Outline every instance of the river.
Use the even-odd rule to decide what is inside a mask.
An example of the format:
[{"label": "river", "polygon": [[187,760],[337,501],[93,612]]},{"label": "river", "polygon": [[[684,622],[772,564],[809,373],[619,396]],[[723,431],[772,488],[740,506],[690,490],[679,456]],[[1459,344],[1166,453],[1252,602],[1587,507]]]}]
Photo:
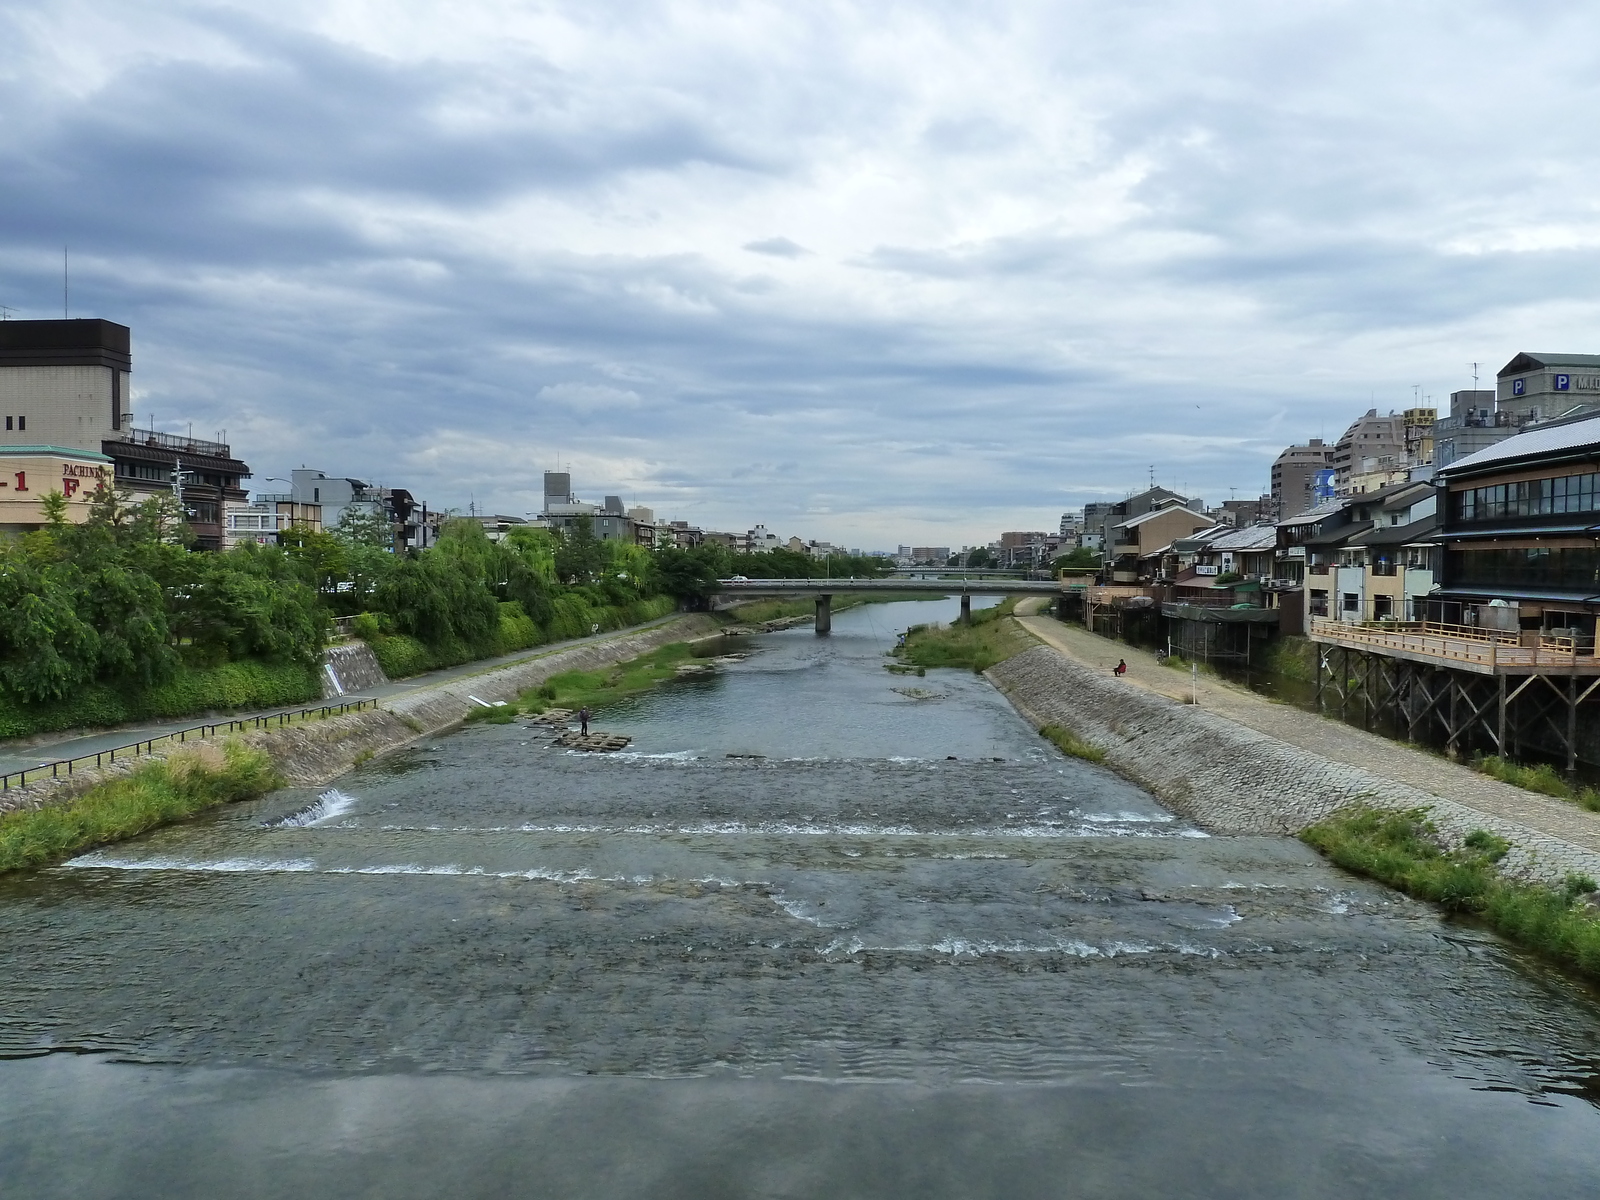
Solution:
[{"label": "river", "polygon": [[1600,1008],[1591,992],[1421,905],[1337,871],[1291,839],[1207,837],[1110,772],[1057,754],[979,677],[955,671],[895,676],[882,667],[896,629],[955,614],[953,601],[862,606],[836,615],[831,638],[804,628],[749,639],[749,657],[704,680],[681,680],[600,714],[595,727],[635,737],[627,753],[586,756],[559,751],[538,727],[477,725],[356,770],[328,796],[290,789],[0,884],[0,1196],[23,1197],[1035,1197],[1579,1197],[1600,1188]]}]

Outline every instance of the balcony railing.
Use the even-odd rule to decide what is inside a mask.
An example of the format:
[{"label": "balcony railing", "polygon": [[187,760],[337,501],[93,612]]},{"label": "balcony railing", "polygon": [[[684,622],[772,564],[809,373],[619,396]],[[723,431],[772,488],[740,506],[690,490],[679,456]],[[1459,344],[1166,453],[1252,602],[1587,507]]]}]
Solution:
[{"label": "balcony railing", "polygon": [[1520,632],[1426,621],[1383,621],[1359,623],[1336,620],[1317,615],[1310,620],[1308,632],[1313,640],[1365,651],[1429,659],[1448,665],[1489,673],[1507,670],[1561,670],[1591,674],[1600,673],[1600,660],[1594,656],[1592,642],[1586,638],[1560,635],[1540,635],[1533,644],[1524,644]]},{"label": "balcony railing", "polygon": [[193,454],[224,458],[231,458],[231,447],[225,443],[151,430],[130,429],[125,432],[125,440],[134,444]]}]

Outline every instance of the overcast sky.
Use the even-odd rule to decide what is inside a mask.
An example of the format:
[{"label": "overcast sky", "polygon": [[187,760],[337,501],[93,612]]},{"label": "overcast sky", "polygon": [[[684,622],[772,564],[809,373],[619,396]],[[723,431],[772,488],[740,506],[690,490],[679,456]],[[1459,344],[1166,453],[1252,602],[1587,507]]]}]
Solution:
[{"label": "overcast sky", "polygon": [[1054,528],[1062,510],[1160,481],[1218,500],[1264,491],[1271,459],[1288,442],[1336,436],[1361,411],[1409,407],[1417,384],[1436,405],[1523,350],[1600,352],[1599,10],[1591,3],[1358,2],[744,3],[496,2],[7,0],[0,8],[0,301],[21,317],[60,316],[62,244],[71,245],[71,311],[132,326],[138,424],[226,434],[263,489],[299,464],[410,489],[433,504],[523,514],[539,507],[542,470],[568,465],[584,499],[610,493],[716,529],[768,528],[868,548],[987,541],[1004,529]]}]

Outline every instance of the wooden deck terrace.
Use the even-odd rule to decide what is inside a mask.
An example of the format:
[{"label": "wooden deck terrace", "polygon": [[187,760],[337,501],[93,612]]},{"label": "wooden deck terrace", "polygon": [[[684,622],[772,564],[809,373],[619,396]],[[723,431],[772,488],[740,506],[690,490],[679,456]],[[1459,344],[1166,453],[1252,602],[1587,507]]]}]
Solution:
[{"label": "wooden deck terrace", "polygon": [[1486,675],[1529,675],[1552,674],[1600,676],[1600,659],[1570,638],[1541,636],[1537,645],[1524,645],[1516,632],[1431,622],[1388,622],[1359,624],[1323,617],[1311,617],[1307,633],[1313,642]]}]

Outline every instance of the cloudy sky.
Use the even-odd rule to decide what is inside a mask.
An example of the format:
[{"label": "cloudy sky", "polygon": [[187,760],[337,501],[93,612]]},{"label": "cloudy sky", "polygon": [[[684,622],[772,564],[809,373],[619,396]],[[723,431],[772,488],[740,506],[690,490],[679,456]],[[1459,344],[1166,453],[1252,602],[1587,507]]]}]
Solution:
[{"label": "cloudy sky", "polygon": [[1263,491],[1271,458],[1287,442],[1337,435],[1354,416],[1469,387],[1475,359],[1487,379],[1518,350],[1600,352],[1599,13],[1591,3],[1234,2],[741,3],[292,0],[253,3],[98,0],[6,0],[0,7],[0,301],[20,317],[60,316],[62,244],[71,245],[71,311],[132,326],[138,423],[227,436],[264,482],[299,464],[411,489],[434,504],[521,514],[538,507],[543,469],[569,466],[585,499],[612,493],[712,528],[769,528],[863,547],[987,541],[1004,528],[1053,528],[1063,508],[1123,494],[1154,478],[1216,500]]}]

